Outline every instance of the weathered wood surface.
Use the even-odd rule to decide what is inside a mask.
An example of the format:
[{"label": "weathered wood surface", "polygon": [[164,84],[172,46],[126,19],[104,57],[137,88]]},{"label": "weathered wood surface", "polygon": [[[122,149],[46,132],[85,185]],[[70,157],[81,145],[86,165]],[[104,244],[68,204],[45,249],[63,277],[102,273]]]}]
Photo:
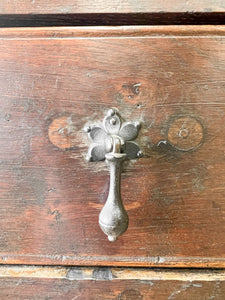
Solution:
[{"label": "weathered wood surface", "polygon": [[[79,28],[35,30],[31,29],[0,30],[0,57],[0,173],[0,257],[2,263],[98,265],[225,267],[225,170],[224,150],[225,146],[225,107],[224,103],[225,87],[225,30],[223,26],[181,27],[153,27],[125,27],[90,29]],[[144,158],[138,161],[125,164],[122,179],[122,196],[131,221],[127,231],[116,243],[110,243],[98,227],[98,216],[107,196],[109,180],[106,163],[86,163],[85,158],[89,143],[83,128],[89,122],[101,120],[109,107],[117,107],[124,119],[142,121],[139,143],[144,151]]]},{"label": "weathered wood surface", "polygon": [[192,0],[186,1],[172,0],[168,1],[158,0],[138,0],[140,1],[132,0],[127,0],[123,1],[119,0],[97,0],[93,1],[89,0],[78,0],[74,1],[70,0],[50,0],[52,1],[44,0],[34,1],[27,0],[15,1],[1,0],[0,7],[0,14],[46,14],[53,13],[57,14],[74,13],[113,13],[146,12],[196,12],[225,12],[225,4],[223,0]]},{"label": "weathered wood surface", "polygon": [[166,270],[162,271],[158,270],[121,269],[97,268],[80,268],[76,267],[72,268],[58,267],[13,267],[0,267],[0,299],[61,299],[94,300],[104,299],[123,300],[170,300],[174,299],[179,300],[189,300],[210,299],[223,300],[225,292],[225,282],[224,271],[186,271],[182,270],[176,271]]},{"label": "weathered wood surface", "polygon": [[100,281],[91,281],[87,280],[83,281],[74,281],[55,279],[19,278],[2,278],[0,281],[0,295],[3,299],[12,300],[16,299],[20,300],[29,299],[41,300],[50,299],[88,300],[97,300],[101,299],[108,300],[171,300],[190,300],[209,299],[224,300],[225,288],[225,283],[220,281],[210,282],[203,282],[199,281],[193,282],[185,282],[157,281],[143,282],[139,280],[135,280],[107,281],[103,283]]}]

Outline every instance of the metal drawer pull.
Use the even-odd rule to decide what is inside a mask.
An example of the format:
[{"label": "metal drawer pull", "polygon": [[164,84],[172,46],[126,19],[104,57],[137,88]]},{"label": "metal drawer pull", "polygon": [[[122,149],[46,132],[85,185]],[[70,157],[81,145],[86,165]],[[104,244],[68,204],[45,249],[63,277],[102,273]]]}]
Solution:
[{"label": "metal drawer pull", "polygon": [[121,199],[121,168],[122,164],[125,159],[133,159],[142,157],[142,152],[137,144],[131,140],[136,138],[138,134],[140,126],[140,122],[123,122],[118,112],[114,109],[110,109],[108,112],[101,125],[94,125],[86,127],[85,130],[87,132],[92,143],[89,149],[87,156],[87,161],[97,161],[106,160],[106,162],[109,166],[110,172],[110,186],[107,200],[99,215],[99,224],[102,230],[108,237],[109,241],[114,241],[127,230],[129,221],[128,216]]}]

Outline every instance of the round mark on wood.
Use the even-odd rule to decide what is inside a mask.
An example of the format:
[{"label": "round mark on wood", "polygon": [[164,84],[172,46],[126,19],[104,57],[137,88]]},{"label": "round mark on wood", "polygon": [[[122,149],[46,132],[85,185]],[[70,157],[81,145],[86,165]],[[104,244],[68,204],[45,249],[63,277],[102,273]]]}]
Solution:
[{"label": "round mark on wood", "polygon": [[63,116],[53,120],[48,129],[48,133],[50,141],[56,146],[61,149],[66,149],[71,148],[75,146],[75,139],[76,129],[71,119],[72,118],[67,116]]},{"label": "round mark on wood", "polygon": [[170,125],[167,134],[167,138],[170,144],[174,147],[179,150],[186,151],[194,150],[202,144],[203,140],[204,133],[202,124],[195,118],[191,116],[180,116],[175,119]]},{"label": "round mark on wood", "polygon": [[143,297],[138,290],[132,289],[128,289],[126,290],[125,290],[118,296],[118,300],[143,300]]}]

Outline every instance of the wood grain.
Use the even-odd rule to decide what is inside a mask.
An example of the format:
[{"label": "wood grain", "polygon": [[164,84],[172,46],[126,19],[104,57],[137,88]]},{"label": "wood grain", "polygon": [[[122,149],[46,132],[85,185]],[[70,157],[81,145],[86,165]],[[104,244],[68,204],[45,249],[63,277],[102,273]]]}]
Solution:
[{"label": "wood grain", "polygon": [[108,39],[116,37],[137,37],[143,38],[146,37],[162,37],[166,36],[171,37],[196,37],[221,36],[223,37],[225,33],[225,26],[221,25],[214,26],[210,25],[200,26],[194,26],[190,25],[180,26],[169,25],[167,26],[95,26],[87,27],[83,26],[74,28],[75,27],[47,27],[43,29],[41,28],[0,28],[0,38],[9,40],[12,39],[42,39],[40,38],[55,40],[53,39],[67,38],[71,39],[76,38],[108,38]]},{"label": "wood grain", "polygon": [[[2,263],[9,263],[91,265],[225,267],[225,230],[225,172],[224,152],[225,146],[224,133],[225,109],[224,103],[225,49],[224,26],[186,27],[103,28],[15,29],[0,31],[0,125],[0,202],[0,250]],[[144,159],[125,164],[122,179],[122,196],[131,221],[128,231],[115,243],[109,243],[98,226],[98,215],[107,196],[109,180],[105,163],[86,163],[85,158],[89,143],[83,127],[91,122],[101,120],[109,107],[117,107],[125,120],[141,120],[142,126],[139,143],[144,152]],[[58,139],[62,144],[52,144],[48,136],[53,120],[63,120],[58,129],[54,127]],[[189,131],[187,136],[180,135],[179,150],[173,142],[184,128],[177,128],[180,118],[191,120],[182,125]],[[62,147],[65,140],[69,142],[69,147]],[[201,142],[196,149],[196,140]]]},{"label": "wood grain", "polygon": [[4,277],[27,278],[49,278],[58,279],[81,280],[96,280],[107,281],[115,279],[116,280],[143,280],[149,281],[153,280],[172,281],[200,281],[204,282],[221,281],[221,282],[225,281],[225,269],[188,269],[154,268],[126,268],[94,267],[60,266],[50,266],[8,265],[0,265],[0,278]]},{"label": "wood grain", "polygon": [[90,268],[66,267],[28,267],[27,266],[10,268],[4,267],[0,267],[0,295],[2,299],[67,299],[90,300],[106,299],[121,300],[162,300],[166,299],[187,300],[212,299],[223,300],[225,291],[224,271],[217,271],[207,270],[201,271],[185,270],[173,271],[169,270],[129,269]]},{"label": "wood grain", "polygon": [[225,5],[223,0],[191,0],[187,1],[171,0],[170,1],[156,0],[146,1],[148,0],[139,0],[138,2],[134,0],[126,0],[122,1],[118,0],[104,0],[106,1],[98,0],[94,1],[88,0],[78,0],[74,1],[68,0],[52,0],[51,2],[47,0],[31,1],[27,0],[17,1],[2,0],[0,4],[0,14],[49,14],[53,13],[57,14],[74,13],[115,13],[146,12],[213,12],[211,11],[220,12],[225,12]]}]

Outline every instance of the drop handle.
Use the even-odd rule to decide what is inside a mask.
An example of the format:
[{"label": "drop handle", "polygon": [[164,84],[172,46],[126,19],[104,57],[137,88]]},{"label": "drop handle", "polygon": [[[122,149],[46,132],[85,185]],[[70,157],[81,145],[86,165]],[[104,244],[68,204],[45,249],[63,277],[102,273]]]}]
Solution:
[{"label": "drop handle", "polygon": [[98,161],[105,160],[109,167],[110,175],[110,184],[108,196],[106,202],[101,211],[99,217],[99,224],[102,230],[108,237],[109,241],[114,241],[127,230],[129,221],[129,219],[121,198],[121,171],[123,162],[127,159],[133,159],[142,157],[142,152],[137,144],[131,140],[136,138],[138,134],[140,126],[140,122],[123,122],[118,112],[114,109],[110,109],[108,112],[101,125],[86,126],[85,131],[87,132],[92,143],[89,149],[87,156],[87,161]]}]

